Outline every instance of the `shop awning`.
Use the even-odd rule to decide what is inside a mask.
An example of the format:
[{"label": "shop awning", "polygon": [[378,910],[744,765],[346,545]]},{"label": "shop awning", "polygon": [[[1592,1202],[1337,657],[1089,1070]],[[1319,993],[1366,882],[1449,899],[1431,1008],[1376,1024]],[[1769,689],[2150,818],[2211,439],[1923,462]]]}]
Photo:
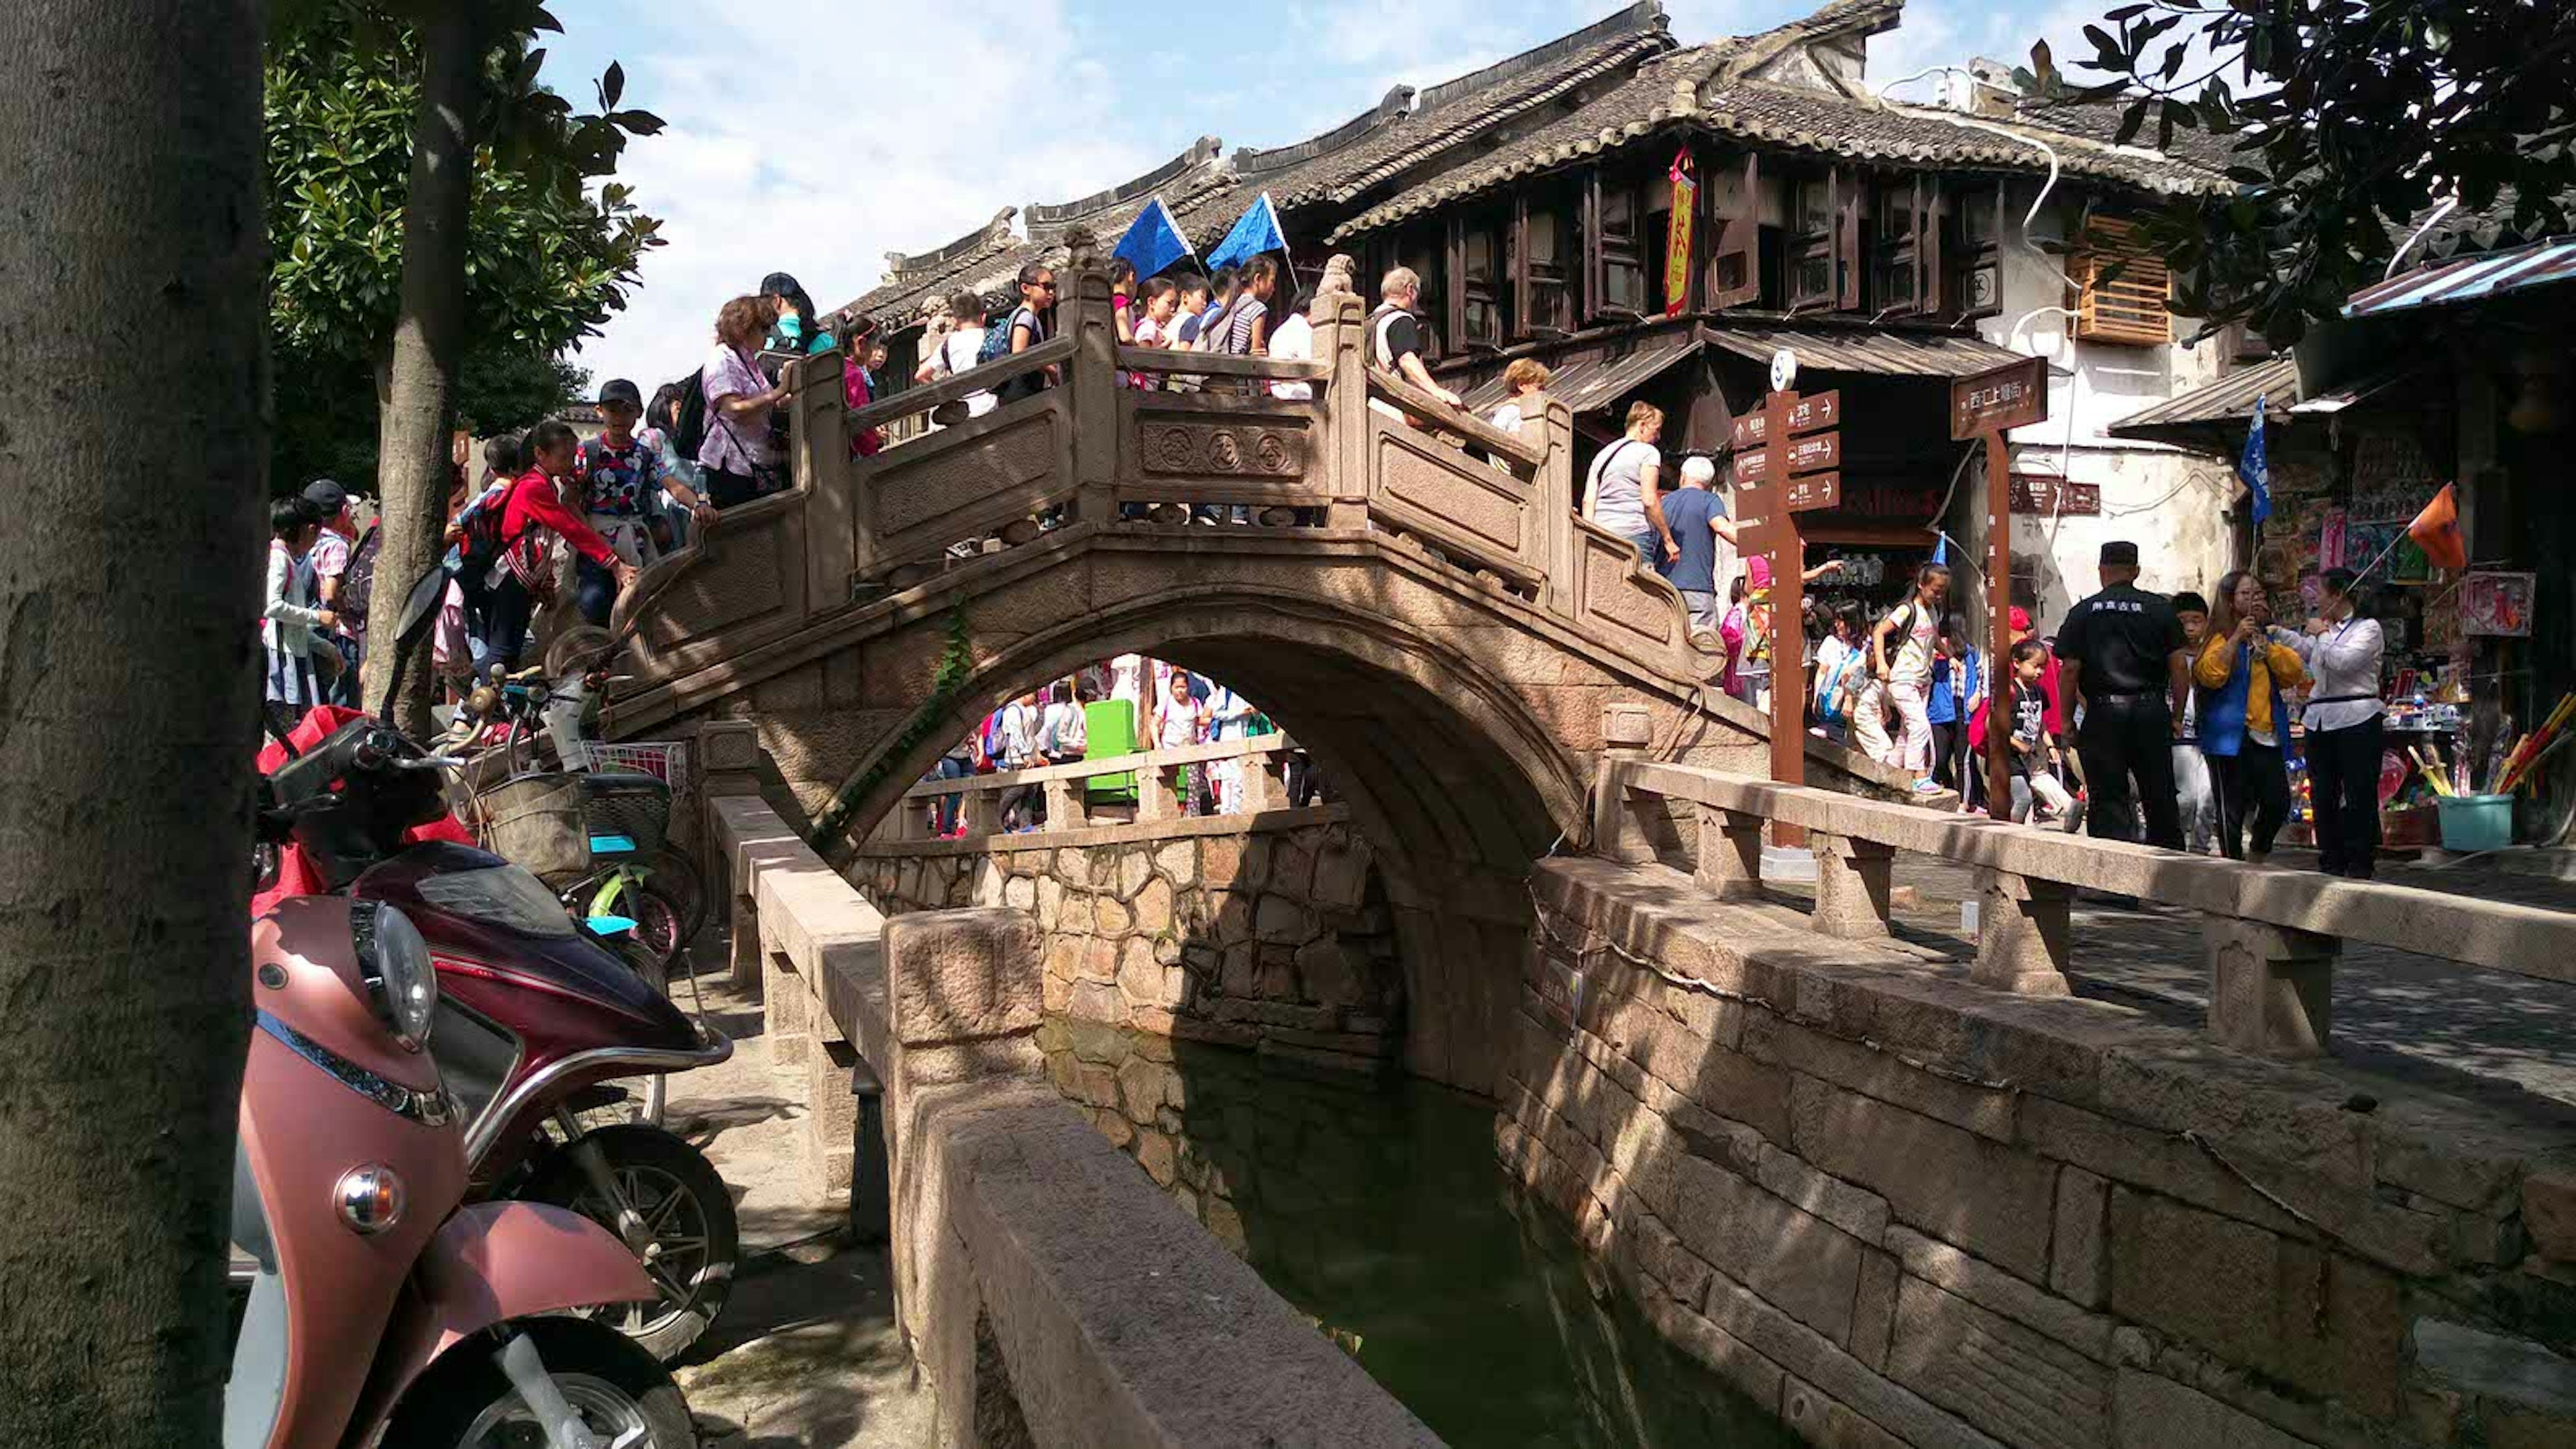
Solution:
[{"label": "shop awning", "polygon": [[1725,324],[1703,328],[1702,335],[1714,346],[1765,363],[1783,346],[1794,352],[1801,371],[1941,378],[1973,375],[2007,363],[2024,360],[2026,356],[1975,337],[1851,328],[1804,328],[1791,325]]},{"label": "shop awning", "polygon": [[2275,412],[2292,407],[2299,399],[2296,359],[2286,355],[2238,369],[2216,381],[2129,415],[2106,429],[2113,436],[2153,438],[2166,429],[2250,422],[2259,397]]},{"label": "shop awning", "polygon": [[2525,288],[2576,279],[2576,238],[2556,238],[2508,250],[2462,257],[2413,271],[2353,293],[2342,310],[2347,317],[2375,316],[2422,307],[2470,303]]},{"label": "shop awning", "polygon": [[[1613,406],[1629,393],[1701,350],[1702,340],[1685,329],[1648,336],[1624,351],[1583,355],[1555,366],[1548,390],[1550,396],[1563,400],[1575,415]],[[1499,373],[1464,394],[1465,407],[1482,415],[1506,399],[1507,385]]]}]

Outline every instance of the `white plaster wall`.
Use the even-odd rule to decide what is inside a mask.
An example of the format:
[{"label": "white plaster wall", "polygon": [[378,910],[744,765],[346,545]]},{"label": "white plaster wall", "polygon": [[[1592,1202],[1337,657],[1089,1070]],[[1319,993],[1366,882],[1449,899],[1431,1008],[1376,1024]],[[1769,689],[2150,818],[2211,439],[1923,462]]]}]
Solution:
[{"label": "white plaster wall", "polygon": [[[2220,344],[2150,348],[2075,341],[2071,315],[2041,310],[2069,305],[2064,256],[2038,253],[2023,243],[2019,227],[2036,187],[2017,191],[2010,204],[2011,235],[2004,250],[2002,312],[1978,326],[1982,336],[2012,350],[2048,357],[2052,364],[2049,419],[2011,433],[2017,473],[2059,475],[2100,486],[2103,511],[2097,516],[2014,517],[2012,545],[2017,557],[2038,557],[2042,630],[2052,627],[2072,603],[2097,589],[2098,548],[2106,540],[2125,539],[2139,544],[2146,587],[2162,592],[2191,589],[2205,592],[2229,566],[2231,545],[2225,510],[2235,489],[2231,468],[2219,460],[2151,443],[2109,437],[2106,427],[2146,407],[2213,382],[2221,375]],[[2051,198],[2060,237],[2074,235],[2080,218],[2074,193],[2063,187]]]}]

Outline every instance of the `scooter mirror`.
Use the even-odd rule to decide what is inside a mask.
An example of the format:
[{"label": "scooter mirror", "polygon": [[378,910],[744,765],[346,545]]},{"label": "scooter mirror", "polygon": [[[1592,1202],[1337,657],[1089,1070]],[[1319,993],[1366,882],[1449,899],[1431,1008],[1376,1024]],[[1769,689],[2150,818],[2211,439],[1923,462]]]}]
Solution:
[{"label": "scooter mirror", "polygon": [[386,678],[384,703],[377,708],[376,717],[390,724],[394,718],[394,697],[402,692],[403,671],[424,639],[429,637],[429,626],[438,616],[438,606],[447,600],[447,566],[444,562],[431,565],[429,571],[412,581],[411,592],[403,598],[402,614],[394,620],[394,672]]},{"label": "scooter mirror", "polygon": [[449,576],[444,565],[433,568],[412,585],[398,620],[397,638],[406,642],[412,641],[432,622],[443,599]]}]

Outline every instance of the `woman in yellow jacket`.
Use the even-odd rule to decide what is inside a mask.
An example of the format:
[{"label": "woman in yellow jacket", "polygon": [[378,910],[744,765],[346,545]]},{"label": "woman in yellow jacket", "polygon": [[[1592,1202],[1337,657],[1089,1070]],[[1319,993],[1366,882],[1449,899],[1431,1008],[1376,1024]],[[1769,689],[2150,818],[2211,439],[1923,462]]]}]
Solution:
[{"label": "woman in yellow jacket", "polygon": [[[2220,841],[2226,857],[2263,863],[2290,808],[2283,750],[2289,717],[2283,693],[2306,679],[2298,654],[2271,635],[2268,593],[2258,578],[2238,570],[2218,581],[2210,626],[2194,667],[2200,749],[2208,756],[2217,797]],[[2245,839],[2250,816],[2251,843]]]}]

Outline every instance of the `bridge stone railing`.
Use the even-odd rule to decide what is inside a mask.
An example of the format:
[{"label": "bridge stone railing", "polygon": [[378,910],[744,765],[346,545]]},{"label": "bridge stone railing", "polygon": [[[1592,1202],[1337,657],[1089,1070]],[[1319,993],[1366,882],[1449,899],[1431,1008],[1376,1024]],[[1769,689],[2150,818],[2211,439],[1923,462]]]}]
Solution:
[{"label": "bridge stone railing", "polygon": [[1699,768],[1614,757],[1603,762],[1595,798],[1597,850],[1615,860],[1648,861],[1679,853],[1673,802],[1695,815],[1698,881],[1723,900],[1759,897],[1765,829],[1774,820],[1805,829],[1817,863],[1816,929],[1847,939],[1889,935],[1893,858],[1902,849],[1972,865],[1980,881],[1980,944],[1971,976],[1980,983],[2021,994],[2066,995],[2072,894],[2086,888],[2201,910],[2211,986],[2209,1031],[2227,1046],[2285,1056],[2322,1056],[2329,1037],[2332,967],[2344,941],[2357,941],[2549,981],[2576,984],[2576,914],[2399,886],[2173,852],[2146,845],[2067,836]]},{"label": "bridge stone railing", "polygon": [[735,893],[735,939],[761,955],[772,1064],[799,1072],[810,1153],[840,1166],[821,1185],[851,1189],[853,1227],[890,1239],[900,1327],[933,1399],[939,1445],[1186,1446],[1437,1446],[1440,1441],[1183,1209],[1041,1078],[1040,931],[1026,912],[995,909],[917,912],[889,921],[808,849],[756,795],[712,797],[708,821]]},{"label": "bridge stone railing", "polygon": [[[1241,358],[1119,346],[1104,271],[1075,268],[1057,336],[1027,351],[853,410],[845,407],[839,352],[790,363],[794,487],[729,511],[695,546],[654,566],[621,610],[642,616],[633,660],[640,679],[667,679],[784,635],[817,618],[920,583],[988,546],[1017,547],[1060,525],[1165,529],[1192,508],[1238,509],[1251,529],[1375,532],[1437,556],[1492,591],[1536,606],[1664,679],[1695,681],[1714,676],[1719,660],[1691,638],[1676,590],[1636,562],[1630,545],[1575,515],[1571,417],[1561,402],[1518,438],[1366,366],[1364,313],[1356,296],[1327,297],[1314,311],[1315,359]],[[1043,370],[1050,386],[957,425],[919,434],[862,460],[849,441],[866,429],[907,431],[939,406]],[[1184,380],[1184,390],[1121,386],[1136,376]]]},{"label": "bridge stone railing", "polygon": [[906,807],[887,814],[871,838],[877,841],[930,839],[928,804],[956,796],[963,833],[973,836],[999,831],[1005,794],[1026,789],[1042,790],[1046,808],[1046,833],[1080,829],[1095,823],[1088,799],[1090,781],[1134,773],[1137,801],[1125,818],[1143,823],[1179,819],[1182,814],[1172,775],[1179,767],[1233,760],[1243,761],[1245,808],[1253,813],[1286,807],[1289,798],[1283,771],[1298,747],[1287,736],[1275,734],[1113,756],[1103,756],[1069,763],[920,783],[902,796]]}]

